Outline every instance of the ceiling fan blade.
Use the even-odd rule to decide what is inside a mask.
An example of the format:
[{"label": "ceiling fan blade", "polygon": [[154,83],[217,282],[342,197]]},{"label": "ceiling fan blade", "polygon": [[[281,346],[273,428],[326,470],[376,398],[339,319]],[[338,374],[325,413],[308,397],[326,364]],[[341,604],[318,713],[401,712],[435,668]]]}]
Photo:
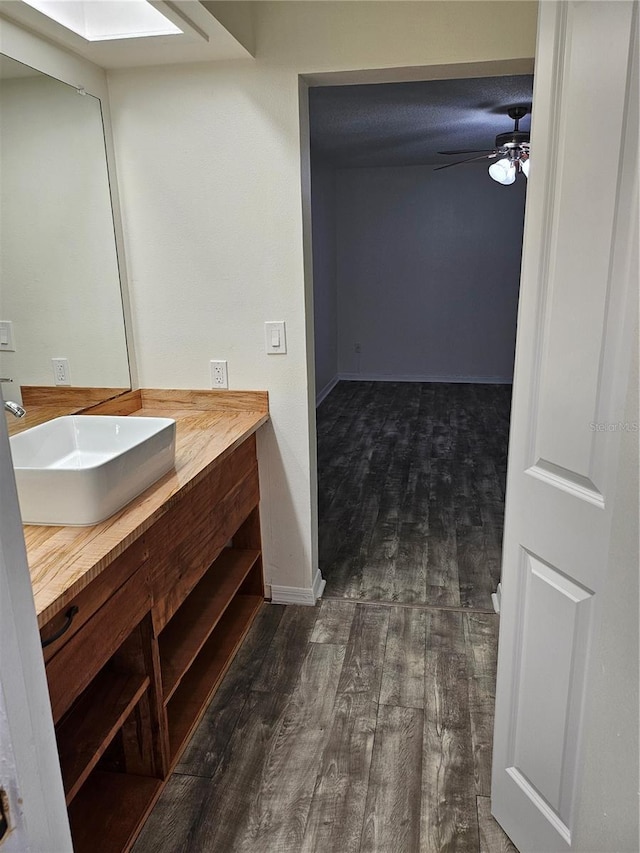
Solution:
[{"label": "ceiling fan blade", "polygon": [[436,153],[444,155],[456,155],[476,153],[489,153],[495,149],[467,149],[466,150],[462,150],[440,151]]},{"label": "ceiling fan blade", "polygon": [[434,168],[434,171],[436,171],[448,168],[465,163],[486,159],[490,159],[489,155],[483,153],[482,155],[457,161],[453,163],[449,163],[445,165]]}]

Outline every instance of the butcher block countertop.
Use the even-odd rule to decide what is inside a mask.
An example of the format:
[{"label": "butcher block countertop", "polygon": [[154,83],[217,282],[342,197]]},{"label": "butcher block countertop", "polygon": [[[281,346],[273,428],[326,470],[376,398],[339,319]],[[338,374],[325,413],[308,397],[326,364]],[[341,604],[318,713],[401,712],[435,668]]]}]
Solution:
[{"label": "butcher block countertop", "polygon": [[268,392],[144,390],[126,393],[108,402],[85,409],[82,413],[168,417],[176,419],[176,453],[175,468],[116,514],[100,524],[88,527],[60,527],[24,525],[26,547],[39,626],[43,626],[167,511],[177,493],[184,495],[244,441],[268,420]]}]

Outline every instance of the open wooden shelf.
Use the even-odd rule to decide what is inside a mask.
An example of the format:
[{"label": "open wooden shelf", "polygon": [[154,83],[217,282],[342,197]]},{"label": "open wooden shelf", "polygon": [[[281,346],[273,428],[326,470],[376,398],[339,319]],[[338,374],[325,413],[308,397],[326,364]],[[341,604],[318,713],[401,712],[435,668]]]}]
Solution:
[{"label": "open wooden shelf", "polygon": [[150,684],[149,676],[142,675],[125,675],[104,669],[95,679],[56,728],[56,734],[67,805],[71,802],[121,726]]},{"label": "open wooden shelf", "polygon": [[130,847],[140,826],[153,805],[163,785],[162,780],[149,777],[95,770],[89,777],[69,808],[69,815],[75,853],[121,853]]},{"label": "open wooden shelf", "polygon": [[159,641],[164,701],[168,702],[185,674],[215,628],[229,604],[260,556],[260,551],[228,548],[222,552],[202,579],[196,586],[160,634]]},{"label": "open wooden shelf", "polygon": [[238,593],[229,604],[224,614],[182,680],[167,706],[171,764],[175,763],[204,712],[209,699],[215,691],[248,629],[255,613],[264,602],[263,595]]}]

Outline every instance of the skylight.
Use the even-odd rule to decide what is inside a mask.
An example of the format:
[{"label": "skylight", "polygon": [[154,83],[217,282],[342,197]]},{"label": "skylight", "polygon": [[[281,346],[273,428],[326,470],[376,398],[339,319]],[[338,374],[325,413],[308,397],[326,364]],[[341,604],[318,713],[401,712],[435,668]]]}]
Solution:
[{"label": "skylight", "polygon": [[174,24],[146,0],[23,0],[30,6],[90,42],[96,41],[170,35],[182,33],[181,29]]}]

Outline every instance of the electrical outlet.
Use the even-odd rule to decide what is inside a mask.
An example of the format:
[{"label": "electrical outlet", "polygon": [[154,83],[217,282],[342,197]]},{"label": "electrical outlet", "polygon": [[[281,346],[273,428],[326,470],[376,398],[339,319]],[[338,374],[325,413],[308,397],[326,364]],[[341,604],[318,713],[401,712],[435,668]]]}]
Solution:
[{"label": "electrical outlet", "polygon": [[71,384],[69,368],[69,363],[67,358],[52,358],[52,362],[54,375],[54,383],[58,386],[70,386]]},{"label": "electrical outlet", "polygon": [[211,387],[214,389],[228,389],[228,381],[227,360],[210,360],[211,382]]},{"label": "electrical outlet", "polygon": [[358,354],[361,353],[361,344],[358,342],[357,341],[354,345],[354,352]]}]

